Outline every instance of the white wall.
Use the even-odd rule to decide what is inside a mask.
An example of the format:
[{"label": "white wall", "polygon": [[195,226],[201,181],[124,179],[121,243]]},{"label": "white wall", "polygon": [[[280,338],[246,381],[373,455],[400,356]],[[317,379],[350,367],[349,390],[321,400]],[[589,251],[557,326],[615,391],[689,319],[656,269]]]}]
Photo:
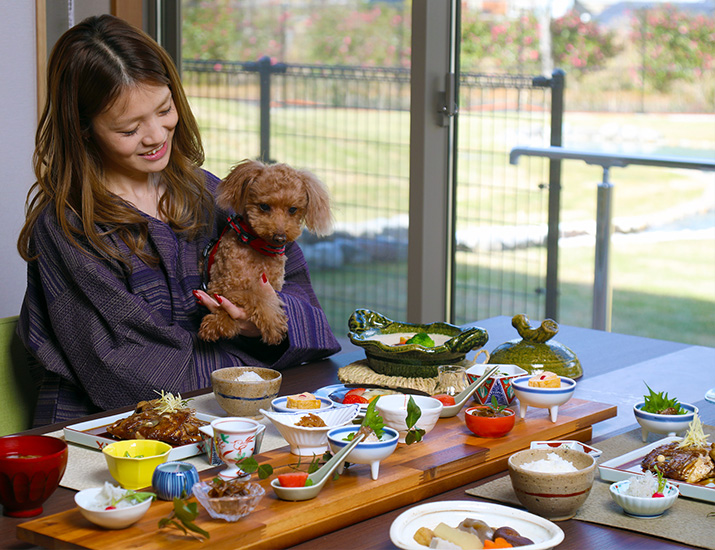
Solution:
[{"label": "white wall", "polygon": [[2,293],[0,300],[0,318],[18,314],[26,285],[26,266],[16,249],[17,238],[24,219],[24,202],[30,186],[33,182],[32,159],[35,131],[37,122],[35,56],[35,2],[25,1],[2,1],[0,8],[0,277]]},{"label": "white wall", "polygon": [[[26,265],[17,252],[17,239],[24,220],[24,210],[25,200],[30,187],[35,180],[32,165],[32,159],[37,118],[36,45],[35,1],[0,0],[0,277],[2,293],[0,300],[0,318],[18,314],[26,286]],[[53,0],[48,6],[48,39],[53,42],[67,27],[67,5],[62,3],[60,11],[53,9],[61,4]],[[85,0],[75,3],[75,23],[89,15],[109,12],[109,1]],[[53,44],[48,43],[48,51]]]}]

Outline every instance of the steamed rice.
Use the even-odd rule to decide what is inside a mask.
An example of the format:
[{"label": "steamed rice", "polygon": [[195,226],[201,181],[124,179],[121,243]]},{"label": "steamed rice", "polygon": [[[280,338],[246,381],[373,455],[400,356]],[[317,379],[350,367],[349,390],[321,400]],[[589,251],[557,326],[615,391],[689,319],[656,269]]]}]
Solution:
[{"label": "steamed rice", "polygon": [[658,483],[657,476],[650,471],[646,471],[643,475],[633,476],[629,478],[628,488],[623,494],[636,497],[651,497],[658,490]]},{"label": "steamed rice", "polygon": [[247,381],[261,381],[264,379],[254,371],[246,371],[241,374],[237,379],[237,380],[242,382]]},{"label": "steamed rice", "polygon": [[573,464],[556,453],[547,453],[546,458],[522,464],[521,467],[527,470],[545,473],[557,473],[576,472],[578,470]]}]

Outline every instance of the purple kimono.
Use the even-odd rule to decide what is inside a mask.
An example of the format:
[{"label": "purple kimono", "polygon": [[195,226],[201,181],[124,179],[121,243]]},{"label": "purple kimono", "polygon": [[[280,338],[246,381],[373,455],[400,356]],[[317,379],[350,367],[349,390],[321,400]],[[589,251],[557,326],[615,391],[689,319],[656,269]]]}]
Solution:
[{"label": "purple kimono", "polygon": [[[306,263],[298,244],[288,245],[285,284],[280,294],[289,320],[288,338],[281,346],[267,346],[259,340],[239,337],[212,343],[201,341],[196,333],[206,309],[198,305],[192,291],[200,287],[201,250],[218,232],[228,213],[217,210],[211,233],[192,241],[175,232],[166,224],[148,216],[150,245],[160,261],[156,267],[148,266],[132,255],[130,272],[118,262],[90,257],[71,245],[59,227],[51,206],[39,218],[33,233],[33,254],[40,257],[28,263],[28,284],[17,330],[26,346],[45,370],[34,420],[36,426],[67,420],[95,412],[129,405],[156,397],[156,391],[179,393],[211,386],[211,371],[221,367],[240,365],[259,365],[279,369],[328,356],[340,350],[312,288]],[[218,180],[209,173],[206,184],[214,195]],[[110,237],[119,249],[129,254],[125,244],[117,237]]]}]

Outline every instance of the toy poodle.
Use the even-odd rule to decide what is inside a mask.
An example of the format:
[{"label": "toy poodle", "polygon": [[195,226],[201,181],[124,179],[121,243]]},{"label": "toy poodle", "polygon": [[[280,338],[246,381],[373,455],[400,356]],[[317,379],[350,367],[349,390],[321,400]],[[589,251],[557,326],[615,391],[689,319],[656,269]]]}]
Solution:
[{"label": "toy poodle", "polygon": [[[310,172],[296,169],[286,164],[266,164],[253,160],[244,160],[236,165],[219,184],[217,202],[219,206],[237,213],[230,218],[218,242],[210,243],[205,252],[204,271],[207,292],[211,295],[220,295],[246,310],[250,319],[259,329],[266,344],[279,344],[287,334],[288,320],[278,294],[271,293],[269,298],[259,291],[260,282],[268,280],[276,291],[280,291],[284,285],[285,258],[285,245],[301,236],[303,226],[318,236],[328,235],[332,226],[329,194],[325,185]],[[203,317],[198,336],[207,342],[238,335],[238,323],[222,309]]]}]

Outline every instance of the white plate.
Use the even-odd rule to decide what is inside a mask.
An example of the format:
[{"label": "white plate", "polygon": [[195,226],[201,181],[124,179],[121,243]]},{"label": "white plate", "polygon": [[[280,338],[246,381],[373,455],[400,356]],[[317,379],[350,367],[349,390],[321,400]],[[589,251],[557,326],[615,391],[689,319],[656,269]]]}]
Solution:
[{"label": "white plate", "polygon": [[[641,462],[646,455],[656,448],[674,441],[681,441],[681,437],[666,437],[649,445],[600,464],[599,469],[601,480],[614,482],[630,478],[635,475],[642,475]],[[670,482],[677,486],[682,496],[715,503],[715,485],[702,485],[689,483],[668,478]]]},{"label": "white plate", "polygon": [[[335,384],[333,385],[325,386],[313,392],[316,397],[320,397],[327,398],[339,405],[342,405],[342,401],[348,391],[361,387],[352,383],[350,388],[342,384]],[[384,391],[396,394],[400,394],[399,391],[386,388],[382,389],[374,388],[368,385],[367,389],[377,392]],[[360,408],[360,413],[364,415],[366,411],[368,404],[358,404]]]},{"label": "white plate", "polygon": [[480,519],[493,528],[507,526],[516,529],[521,535],[535,542],[531,545],[518,547],[525,550],[547,550],[555,547],[563,541],[564,533],[557,525],[545,519],[522,510],[501,505],[475,501],[443,501],[423,504],[413,507],[399,515],[392,524],[390,531],[390,538],[395,545],[404,550],[424,550],[428,547],[418,544],[413,538],[415,532],[421,527],[433,529],[441,522],[455,528],[465,518]]},{"label": "white plate", "polygon": [[[131,415],[133,411],[127,412],[70,425],[64,428],[64,436],[66,441],[101,451],[105,446],[118,440],[106,432],[106,427],[121,419],[125,418]],[[170,451],[168,461],[175,461],[206,453],[206,447],[203,440],[199,442],[175,447]],[[199,413],[195,413],[196,417],[209,423],[218,417]]]}]

